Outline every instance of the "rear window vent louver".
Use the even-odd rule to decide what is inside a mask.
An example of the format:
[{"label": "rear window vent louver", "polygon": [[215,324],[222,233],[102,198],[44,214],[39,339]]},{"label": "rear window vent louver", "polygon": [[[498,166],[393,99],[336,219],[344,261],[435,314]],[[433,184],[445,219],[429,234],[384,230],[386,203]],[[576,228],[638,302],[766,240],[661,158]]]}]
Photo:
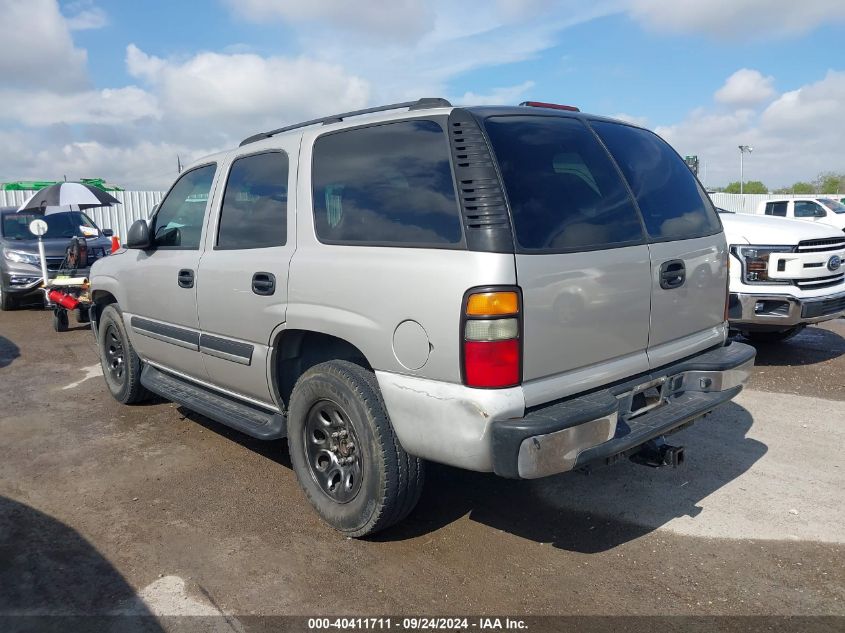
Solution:
[{"label": "rear window vent louver", "polygon": [[449,134],[456,180],[467,242],[468,250],[495,252],[513,252],[513,240],[504,193],[485,138],[476,121],[467,112],[457,109],[452,111],[449,120]]}]

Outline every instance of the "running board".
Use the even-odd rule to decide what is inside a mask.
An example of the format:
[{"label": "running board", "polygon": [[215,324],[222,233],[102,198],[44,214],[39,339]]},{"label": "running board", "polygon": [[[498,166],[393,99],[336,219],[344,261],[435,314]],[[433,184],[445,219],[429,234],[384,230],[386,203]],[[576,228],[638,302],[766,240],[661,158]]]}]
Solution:
[{"label": "running board", "polygon": [[273,440],[287,437],[286,415],[265,410],[250,404],[219,393],[171,374],[165,373],[150,365],[144,365],[141,375],[141,384],[150,391],[158,395],[250,436],[262,440]]}]

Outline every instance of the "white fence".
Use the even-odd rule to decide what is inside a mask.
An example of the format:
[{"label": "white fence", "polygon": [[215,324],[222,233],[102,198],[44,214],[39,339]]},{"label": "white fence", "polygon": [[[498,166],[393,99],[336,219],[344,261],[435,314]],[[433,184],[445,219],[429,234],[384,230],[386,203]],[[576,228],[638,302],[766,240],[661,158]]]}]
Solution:
[{"label": "white fence", "polygon": [[763,194],[744,194],[712,193],[710,196],[715,206],[730,211],[738,213],[755,213],[757,208],[761,202],[773,199],[782,199],[814,197],[824,197],[838,199],[845,197],[845,194],[819,194],[797,195]]},{"label": "white fence", "polygon": [[[84,211],[101,229],[112,229],[120,238],[125,238],[129,227],[135,220],[148,218],[154,205],[160,202],[164,193],[159,191],[119,191],[110,193],[122,203],[118,205],[91,209]],[[12,191],[0,190],[0,207],[7,206],[20,206],[35,192],[31,191]]]}]

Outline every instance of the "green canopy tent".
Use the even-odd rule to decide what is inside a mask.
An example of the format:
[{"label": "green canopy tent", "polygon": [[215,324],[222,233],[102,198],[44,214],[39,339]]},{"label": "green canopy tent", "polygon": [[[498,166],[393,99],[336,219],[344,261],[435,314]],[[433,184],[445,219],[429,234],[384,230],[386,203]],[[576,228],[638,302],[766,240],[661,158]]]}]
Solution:
[{"label": "green canopy tent", "polygon": [[[17,181],[0,184],[0,190],[22,191],[39,190],[58,183],[60,181]],[[105,191],[124,191],[124,189],[115,185],[108,185],[105,180],[100,178],[83,178],[78,181],[84,184],[93,186]]]}]

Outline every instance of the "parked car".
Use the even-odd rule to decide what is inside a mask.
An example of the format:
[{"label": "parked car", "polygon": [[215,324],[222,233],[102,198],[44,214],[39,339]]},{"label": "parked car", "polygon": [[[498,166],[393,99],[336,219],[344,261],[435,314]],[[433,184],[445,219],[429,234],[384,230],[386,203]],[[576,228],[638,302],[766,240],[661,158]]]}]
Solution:
[{"label": "parked car", "polygon": [[181,174],[151,219],[131,225],[126,250],[95,263],[92,270],[93,320],[107,388],[118,401],[134,404],[153,392],[259,439],[288,438],[292,465],[306,496],[326,522],[347,535],[363,537],[405,518],[420,497],[425,459],[511,478],[534,478],[612,462],[626,455],[653,466],[681,463],[684,448],[668,445],[662,438],[736,396],[748,376],[755,353],[750,345],[727,342],[727,245],[717,213],[683,160],[654,132],[557,106],[455,107],[437,98],[337,115],[249,137],[238,148],[201,159]]},{"label": "parked car", "polygon": [[792,198],[772,199],[760,202],[757,209],[757,214],[808,221],[830,226],[845,232],[845,204],[836,199],[828,197],[807,197],[805,198]]},{"label": "parked car", "polygon": [[88,264],[110,253],[112,230],[100,230],[86,214],[77,211],[52,213],[45,216],[40,213],[32,212],[17,213],[14,207],[0,208],[0,310],[11,310],[20,302],[40,292],[42,273],[37,238],[29,231],[29,225],[34,219],[43,218],[49,227],[43,238],[48,272],[56,272],[62,263],[68,245],[72,237],[85,237],[88,248]]},{"label": "parked car", "polygon": [[800,332],[807,324],[823,322],[845,315],[845,267],[841,264],[845,256],[845,236],[829,226],[811,224],[793,220],[734,213],[718,208],[732,257],[729,312],[730,326],[753,341],[770,342],[785,340]]}]

